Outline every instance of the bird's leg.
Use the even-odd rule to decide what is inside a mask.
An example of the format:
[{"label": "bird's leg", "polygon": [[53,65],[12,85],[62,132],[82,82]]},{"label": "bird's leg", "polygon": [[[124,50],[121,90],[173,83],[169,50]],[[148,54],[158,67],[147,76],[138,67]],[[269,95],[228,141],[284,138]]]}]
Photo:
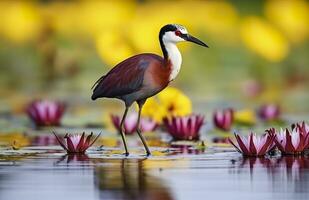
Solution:
[{"label": "bird's leg", "polygon": [[140,125],[140,121],[142,108],[145,102],[145,101],[141,102],[138,102],[139,108],[138,116],[137,125],[137,132],[143,144],[146,151],[147,156],[151,155],[151,153],[148,147],[145,139],[141,133]]},{"label": "bird's leg", "polygon": [[124,125],[123,127],[125,120],[128,110],[128,108],[126,105],[125,111],[122,118],[120,125],[120,132],[123,142],[125,150],[125,155],[128,156],[129,154],[126,141],[124,130]]}]

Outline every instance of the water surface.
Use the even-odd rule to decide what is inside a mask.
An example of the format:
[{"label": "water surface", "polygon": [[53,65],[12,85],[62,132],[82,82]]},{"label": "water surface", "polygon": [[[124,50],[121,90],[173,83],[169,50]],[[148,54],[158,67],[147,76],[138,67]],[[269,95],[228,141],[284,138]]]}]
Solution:
[{"label": "water surface", "polygon": [[[110,154],[116,150],[108,149],[98,151],[94,149],[90,150],[87,155],[67,155],[61,150],[57,148],[42,149],[29,147],[25,150],[28,154],[6,156],[2,155],[0,161],[0,200],[43,199],[51,200],[62,199],[70,199],[79,200],[92,199],[96,200],[101,199],[129,199],[173,200],[192,199],[284,199],[309,199],[309,159],[305,157],[295,157],[251,158],[244,158],[237,153],[228,148],[207,149],[203,152],[199,151],[192,151],[197,154],[174,152],[164,153],[146,158],[139,149],[127,158],[120,154]],[[30,153],[35,151],[37,154]]]}]

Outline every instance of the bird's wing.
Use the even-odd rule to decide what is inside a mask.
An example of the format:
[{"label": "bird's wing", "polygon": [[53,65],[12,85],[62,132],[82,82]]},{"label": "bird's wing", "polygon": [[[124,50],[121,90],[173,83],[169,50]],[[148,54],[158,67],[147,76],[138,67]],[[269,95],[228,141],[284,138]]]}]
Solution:
[{"label": "bird's wing", "polygon": [[95,82],[91,88],[92,89],[98,85],[100,81],[102,81],[104,79],[105,75],[102,76]]},{"label": "bird's wing", "polygon": [[103,76],[96,82],[95,87],[93,91],[92,99],[95,99],[99,97],[117,97],[132,93],[138,90],[142,87],[144,76],[145,71],[149,65],[150,61],[147,57],[138,55],[125,60],[117,65],[109,72],[104,76]]}]

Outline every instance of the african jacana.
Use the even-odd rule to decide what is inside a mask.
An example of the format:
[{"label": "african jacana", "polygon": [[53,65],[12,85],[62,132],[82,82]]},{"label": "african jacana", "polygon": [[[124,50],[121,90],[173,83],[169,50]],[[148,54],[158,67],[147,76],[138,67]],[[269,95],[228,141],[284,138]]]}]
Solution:
[{"label": "african jacana", "polygon": [[[137,132],[145,148],[147,156],[151,154],[145,140],[139,128],[140,118],[142,108],[147,99],[155,95],[167,87],[170,82],[174,80],[180,71],[182,59],[181,55],[176,45],[176,43],[184,41],[189,41],[205,47],[209,47],[205,43],[194,37],[189,34],[184,26],[176,24],[169,24],[162,27],[159,33],[159,38],[160,44],[163,54],[163,58],[157,54],[145,53],[133,56],[125,60],[118,64],[111,70],[107,74],[102,76],[99,80],[97,80],[93,87],[95,87],[91,98],[94,100],[98,98],[116,98],[122,100],[125,104],[125,110],[121,122],[120,127],[122,127],[128,111],[129,107],[136,101],[139,107],[137,126]],[[120,131],[124,145],[126,155],[129,155],[123,128]]]}]

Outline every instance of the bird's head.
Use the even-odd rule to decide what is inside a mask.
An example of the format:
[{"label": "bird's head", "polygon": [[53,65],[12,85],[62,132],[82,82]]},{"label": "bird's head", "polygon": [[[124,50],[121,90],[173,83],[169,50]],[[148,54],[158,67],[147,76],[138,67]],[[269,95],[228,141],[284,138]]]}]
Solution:
[{"label": "bird's head", "polygon": [[209,46],[200,40],[189,34],[188,33],[187,29],[183,26],[178,24],[167,24],[161,28],[159,35],[160,40],[161,40],[165,43],[179,43],[177,42],[187,41],[192,42],[205,47],[207,47]]}]

